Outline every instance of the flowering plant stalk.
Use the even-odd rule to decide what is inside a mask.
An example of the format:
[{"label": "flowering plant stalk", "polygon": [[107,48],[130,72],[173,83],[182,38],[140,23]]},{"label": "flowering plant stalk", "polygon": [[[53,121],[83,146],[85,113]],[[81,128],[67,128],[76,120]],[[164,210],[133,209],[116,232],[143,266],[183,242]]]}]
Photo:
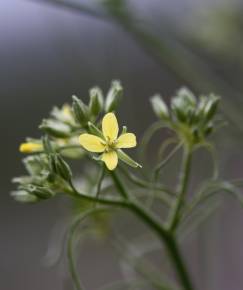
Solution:
[{"label": "flowering plant stalk", "polygon": [[[165,268],[162,272],[155,269],[151,272],[151,265],[147,266],[139,260],[137,264],[137,259],[146,254],[146,250],[141,252],[138,258],[132,249],[124,259],[140,276],[134,280],[128,279],[124,285],[137,285],[138,289],[179,289],[190,290],[195,289],[193,281],[180,250],[179,243],[181,236],[186,233],[185,229],[193,219],[194,225],[198,226],[208,215],[208,210],[216,210],[206,202],[218,192],[224,191],[233,195],[242,203],[242,198],[238,191],[236,182],[221,180],[218,173],[214,147],[209,138],[223,123],[217,112],[220,98],[214,95],[196,97],[188,88],[181,88],[171,100],[169,107],[160,95],[156,95],[151,98],[152,108],[158,120],[148,128],[138,146],[140,159],[140,164],[132,158],[124,150],[137,146],[136,135],[127,131],[127,127],[123,126],[119,133],[119,129],[116,113],[119,105],[123,90],[119,81],[113,81],[105,99],[101,88],[92,88],[89,93],[89,104],[85,104],[82,100],[74,96],[72,106],[66,104],[61,108],[55,107],[51,112],[49,118],[43,120],[39,128],[44,132],[43,137],[39,139],[28,138],[25,142],[20,145],[20,151],[28,156],[23,159],[28,175],[12,179],[19,187],[11,194],[18,202],[32,203],[63,195],[71,199],[78,204],[77,210],[67,238],[67,251],[70,274],[73,281],[74,288],[78,290],[86,289],[81,283],[75,264],[74,253],[74,243],[80,225],[89,221],[88,230],[99,230],[109,223],[118,208],[131,212],[147,226],[147,230],[155,233],[163,245],[176,275],[176,280]],[[197,190],[189,197],[189,188],[193,153],[201,148],[205,148],[209,152],[214,164],[211,178],[202,182]],[[145,157],[148,144],[156,131],[167,128],[172,132],[172,136],[163,141],[158,150],[158,162],[152,166],[146,161]],[[161,174],[162,170],[172,161],[174,156],[181,153],[182,157],[178,181],[174,188],[165,184]],[[73,171],[66,160],[77,159],[79,165],[87,166],[81,177],[81,185],[78,179],[74,177]],[[192,217],[192,213],[199,211],[198,220]],[[205,206],[205,210],[201,213],[198,209]],[[103,212],[110,212],[109,216],[103,216]],[[154,205],[163,207],[158,210]]]}]

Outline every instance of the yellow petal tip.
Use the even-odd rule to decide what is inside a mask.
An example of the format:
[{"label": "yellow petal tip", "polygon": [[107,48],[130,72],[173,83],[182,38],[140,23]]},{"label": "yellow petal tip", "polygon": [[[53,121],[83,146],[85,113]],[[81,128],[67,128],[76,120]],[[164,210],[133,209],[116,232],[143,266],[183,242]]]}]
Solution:
[{"label": "yellow petal tip", "polygon": [[118,162],[118,156],[116,152],[117,151],[109,151],[111,152],[107,152],[103,153],[101,160],[105,163],[108,170],[112,171],[116,169]]}]

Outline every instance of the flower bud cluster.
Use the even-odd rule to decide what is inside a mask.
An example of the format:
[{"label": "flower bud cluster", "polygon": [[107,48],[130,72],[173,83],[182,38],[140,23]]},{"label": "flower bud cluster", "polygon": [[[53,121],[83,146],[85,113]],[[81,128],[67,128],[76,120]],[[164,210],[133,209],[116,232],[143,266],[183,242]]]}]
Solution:
[{"label": "flower bud cluster", "polygon": [[112,111],[116,109],[120,101],[123,90],[119,81],[113,81],[105,99],[100,88],[96,87],[92,88],[89,92],[89,103],[86,105],[82,100],[75,96],[72,97],[73,101],[71,106],[65,103],[61,108],[55,107],[52,110],[49,118],[44,119],[39,127],[44,132],[45,136],[41,139],[27,138],[25,143],[22,143],[19,148],[21,153],[32,154],[22,160],[28,175],[14,178],[13,182],[18,184],[17,190],[11,194],[17,201],[24,202],[35,202],[52,197],[59,192],[70,189],[70,183],[72,176],[72,172],[69,166],[63,157],[77,159],[83,157],[85,153],[79,143],[78,137],[81,132],[88,132],[97,134],[99,130],[93,123],[96,123],[101,113]]},{"label": "flower bud cluster", "polygon": [[198,144],[205,141],[205,139],[216,127],[216,122],[215,118],[220,98],[212,94],[208,96],[200,96],[198,100],[195,95],[187,88],[181,88],[177,93],[171,100],[170,107],[168,107],[164,100],[160,95],[156,95],[151,98],[151,102],[154,113],[170,128],[176,132],[180,139],[181,139],[190,145]]}]

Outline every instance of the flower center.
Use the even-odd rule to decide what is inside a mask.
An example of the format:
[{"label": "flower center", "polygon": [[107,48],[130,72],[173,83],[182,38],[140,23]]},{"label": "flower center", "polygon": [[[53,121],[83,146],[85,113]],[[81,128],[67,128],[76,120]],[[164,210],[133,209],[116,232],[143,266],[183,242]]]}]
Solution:
[{"label": "flower center", "polygon": [[117,140],[115,140],[111,141],[109,137],[106,138],[105,151],[107,152],[114,151],[116,147]]}]

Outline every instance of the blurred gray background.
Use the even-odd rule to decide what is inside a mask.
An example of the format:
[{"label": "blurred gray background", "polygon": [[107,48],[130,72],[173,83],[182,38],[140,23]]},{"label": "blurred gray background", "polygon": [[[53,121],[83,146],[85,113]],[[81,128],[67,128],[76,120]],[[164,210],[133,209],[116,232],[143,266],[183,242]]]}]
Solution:
[{"label": "blurred gray background", "polygon": [[[56,199],[30,206],[17,204],[11,198],[8,193],[15,188],[11,183],[11,177],[23,174],[23,168],[18,147],[26,136],[39,137],[40,133],[36,129],[42,118],[46,117],[52,106],[62,104],[69,101],[72,93],[87,100],[89,88],[96,85],[107,91],[112,79],[120,79],[126,90],[120,112],[129,127],[140,136],[154,118],[148,103],[150,95],[159,92],[167,99],[182,85],[186,85],[196,92],[207,93],[213,91],[223,97],[222,113],[228,121],[229,125],[222,133],[217,135],[217,149],[221,160],[221,175],[229,177],[241,177],[243,173],[242,132],[243,128],[242,100],[243,44],[243,8],[240,1],[193,1],[185,0],[162,1],[156,0],[120,1],[68,1],[54,1],[2,0],[0,4],[0,109],[1,143],[0,232],[0,289],[8,290],[71,289],[70,281],[65,271],[65,261],[60,262],[59,266],[47,267],[44,259],[55,225],[62,222],[68,216],[67,201]],[[231,199],[226,197],[222,206],[213,217],[208,227],[201,228],[184,246],[184,253],[198,289],[243,290],[243,252],[242,248],[243,232],[243,210]],[[101,285],[121,277],[116,255],[111,252],[108,246],[92,242],[84,246],[80,254],[80,273],[89,289],[97,289]],[[209,160],[204,161],[194,162],[200,173],[203,165],[205,171],[210,170]],[[207,253],[200,253],[201,242],[207,245]]]}]

